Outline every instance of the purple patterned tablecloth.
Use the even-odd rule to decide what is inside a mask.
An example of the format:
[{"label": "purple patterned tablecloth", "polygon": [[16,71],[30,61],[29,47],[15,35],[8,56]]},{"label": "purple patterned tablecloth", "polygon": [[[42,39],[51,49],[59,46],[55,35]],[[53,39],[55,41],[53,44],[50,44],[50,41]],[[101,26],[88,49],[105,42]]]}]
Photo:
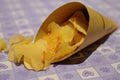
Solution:
[{"label": "purple patterned tablecloth", "polygon": [[[0,80],[120,80],[120,28],[118,28],[115,32],[110,35],[109,37],[107,36],[101,39],[90,46],[77,53],[71,57],[62,62],[54,64],[51,64],[50,68],[48,69],[49,70],[36,72],[31,70],[27,70],[22,64],[20,66],[16,66],[15,64],[8,61],[8,56],[6,52],[0,52]],[[57,8],[66,3],[72,1],[78,1],[83,3],[94,9],[99,12],[112,19],[120,26],[120,0],[0,0],[0,38],[4,38],[8,41],[8,40],[12,34],[20,33],[26,36],[35,35],[39,27],[48,15]]]}]

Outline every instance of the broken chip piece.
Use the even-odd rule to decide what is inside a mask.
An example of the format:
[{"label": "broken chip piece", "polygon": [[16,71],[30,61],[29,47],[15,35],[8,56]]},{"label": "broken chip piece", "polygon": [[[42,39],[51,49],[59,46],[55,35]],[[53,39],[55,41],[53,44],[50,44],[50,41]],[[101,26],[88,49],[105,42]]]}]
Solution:
[{"label": "broken chip piece", "polygon": [[0,51],[4,50],[8,47],[7,46],[6,42],[4,38],[0,38]]},{"label": "broken chip piece", "polygon": [[25,37],[19,34],[15,34],[13,35],[12,35],[9,41],[9,45],[11,46],[24,40],[25,38]]},{"label": "broken chip piece", "polygon": [[82,11],[76,11],[73,15],[69,20],[74,26],[77,30],[85,35],[87,35],[87,31],[86,33],[87,29],[87,25],[88,23]]},{"label": "broken chip piece", "polygon": [[33,40],[33,36],[30,36],[30,37],[26,39],[25,37],[20,34],[15,34],[13,35],[12,35],[9,41],[9,45],[11,46],[22,42],[23,43],[31,42]]}]

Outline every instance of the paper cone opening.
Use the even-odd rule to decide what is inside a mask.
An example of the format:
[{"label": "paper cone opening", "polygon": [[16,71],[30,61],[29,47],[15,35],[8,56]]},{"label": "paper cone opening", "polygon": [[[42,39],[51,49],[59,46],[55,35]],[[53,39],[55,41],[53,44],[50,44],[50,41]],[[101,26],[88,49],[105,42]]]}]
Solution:
[{"label": "paper cone opening", "polygon": [[52,62],[55,62],[63,60],[72,55],[78,51],[86,47],[99,39],[115,30],[117,27],[115,23],[109,19],[97,12],[86,6],[79,2],[70,2],[72,3],[68,3],[57,9],[51,14],[48,17],[43,23],[42,26],[40,26],[40,29],[39,29],[35,39],[35,41],[39,39],[41,35],[39,34],[40,32],[41,27],[43,29],[46,30],[47,27],[49,23],[52,23],[50,22],[54,21],[59,24],[61,24],[69,19],[75,12],[79,10],[82,11],[86,11],[84,12],[88,14],[88,16],[86,15],[86,16],[88,20],[88,27],[87,34],[85,38],[85,41],[83,43],[77,50],[70,54],[65,56],[62,58],[58,60]]}]

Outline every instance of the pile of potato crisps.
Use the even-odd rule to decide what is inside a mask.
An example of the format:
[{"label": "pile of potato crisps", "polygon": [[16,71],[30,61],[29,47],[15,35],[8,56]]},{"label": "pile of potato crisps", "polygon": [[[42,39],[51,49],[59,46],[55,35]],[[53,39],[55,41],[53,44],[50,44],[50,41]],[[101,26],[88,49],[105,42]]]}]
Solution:
[{"label": "pile of potato crisps", "polygon": [[17,34],[12,36],[10,40],[9,39],[9,44],[10,46],[8,56],[9,56],[9,60],[16,63],[17,64],[23,63],[27,69],[32,69],[36,71],[43,70],[49,68],[50,64],[56,62],[60,61],[66,58],[78,48],[84,41],[87,34],[88,21],[87,21],[85,16],[82,11],[76,11],[67,21],[62,24],[57,24],[57,23],[53,21],[48,25],[46,29],[41,28],[40,31],[40,38],[34,42],[31,41],[33,41],[33,37],[25,38],[24,36]]}]

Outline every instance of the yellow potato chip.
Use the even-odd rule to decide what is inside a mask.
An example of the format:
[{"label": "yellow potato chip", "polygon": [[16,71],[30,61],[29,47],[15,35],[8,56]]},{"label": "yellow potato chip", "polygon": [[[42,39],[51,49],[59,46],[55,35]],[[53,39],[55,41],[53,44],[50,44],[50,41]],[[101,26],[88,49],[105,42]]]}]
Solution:
[{"label": "yellow potato chip", "polygon": [[41,28],[39,32],[39,33],[38,37],[40,38],[35,40],[39,40],[39,39],[44,37],[45,36],[49,34],[46,32]]},{"label": "yellow potato chip", "polygon": [[18,64],[22,61],[23,54],[17,50],[20,48],[17,48],[21,45],[20,44],[18,45],[17,43],[16,45],[12,45],[9,50],[8,55],[9,60]]},{"label": "yellow potato chip", "polygon": [[48,25],[47,29],[49,33],[55,33],[59,31],[60,27],[57,23],[53,22],[52,22]]},{"label": "yellow potato chip", "polygon": [[82,38],[86,38],[84,37],[86,36],[81,33],[77,31],[76,30],[75,35],[73,41],[74,43],[78,43]]},{"label": "yellow potato chip", "polygon": [[7,46],[5,39],[1,38],[0,39],[0,51],[4,50],[8,47]]},{"label": "yellow potato chip", "polygon": [[24,55],[20,52],[17,50],[17,46],[14,50],[13,48],[14,52],[14,56],[17,64],[19,64],[23,61],[23,57]]},{"label": "yellow potato chip", "polygon": [[25,38],[25,37],[19,34],[15,34],[13,35],[12,35],[9,41],[9,45],[12,46],[12,45],[20,42],[26,39]]},{"label": "yellow potato chip", "polygon": [[54,57],[56,50],[56,49],[58,46],[60,42],[60,40],[59,35],[51,33],[52,34],[48,34],[50,35],[44,37],[43,39],[47,41],[48,42],[48,46],[47,53],[45,53],[45,68],[44,66],[45,69],[48,68],[51,62]]},{"label": "yellow potato chip", "polygon": [[25,45],[19,49],[22,51],[18,51],[22,53],[23,53],[24,57],[24,59],[29,59],[29,61],[32,61],[28,63],[32,66],[33,69],[37,71],[43,69],[44,65],[44,55],[48,47],[47,44],[48,43],[44,40],[40,40],[42,39],[38,40],[38,41],[34,43],[30,43],[26,45]]},{"label": "yellow potato chip", "polygon": [[27,38],[26,38],[23,36],[19,34],[16,34],[12,35],[9,41],[9,45],[11,46],[15,44],[22,43],[27,43],[32,42],[33,38],[33,36],[31,36]]},{"label": "yellow potato chip", "polygon": [[77,11],[77,13],[76,11],[74,15],[73,13],[73,15],[69,20],[74,26],[77,30],[85,35],[87,35],[87,29],[88,23],[86,18],[85,17],[85,16],[82,11]]},{"label": "yellow potato chip", "polygon": [[[10,38],[9,43],[11,46],[10,45],[8,56],[10,61],[17,63],[20,63],[22,59],[21,59],[23,56],[23,54],[16,50],[20,48],[16,48],[22,45],[27,44],[31,42],[32,42],[33,36],[28,37],[30,38],[25,38],[25,37],[19,34],[16,34],[14,35]],[[14,43],[14,41],[15,41],[15,42]]]},{"label": "yellow potato chip", "polygon": [[73,25],[70,23],[65,24],[63,27],[62,25],[59,31],[61,35],[61,38],[63,42],[71,42],[72,41],[75,34],[73,27],[72,29]]},{"label": "yellow potato chip", "polygon": [[53,60],[59,59],[63,57],[64,57],[64,56],[69,54],[75,50],[75,47],[72,47],[68,44],[70,43],[65,42],[63,43],[61,43],[58,48],[55,55],[55,59]]},{"label": "yellow potato chip", "polygon": [[[44,56],[43,58],[43,54],[45,50],[46,40],[45,42],[42,40],[40,40],[35,43],[24,44],[20,45],[20,44],[15,47],[14,46],[14,51],[16,52],[14,52],[16,56],[14,57],[18,59],[20,56],[20,54],[19,55],[17,54],[18,52],[21,53],[22,56],[23,54],[24,58],[25,61],[24,62],[25,66],[29,69],[31,69],[32,66],[33,69],[37,71],[38,70],[43,69],[43,63],[42,63]],[[29,66],[31,65],[31,67]]]},{"label": "yellow potato chip", "polygon": [[31,65],[31,61],[29,60],[26,59],[28,58],[24,58],[24,66],[28,69],[33,69]]},{"label": "yellow potato chip", "polygon": [[48,42],[46,40],[41,39],[37,40],[34,44],[33,42],[34,46],[35,47],[42,50],[42,51],[46,51],[48,48]]},{"label": "yellow potato chip", "polygon": [[13,62],[17,63],[17,59],[16,59],[14,54],[15,54],[13,49],[11,48],[10,47],[8,55],[8,59]]},{"label": "yellow potato chip", "polygon": [[65,42],[60,44],[60,45],[56,51],[55,57],[53,61],[52,59],[52,62],[57,62],[62,60],[70,56],[72,52],[73,52],[84,42],[84,38],[82,38],[79,42],[74,45],[71,46],[70,44]]}]

